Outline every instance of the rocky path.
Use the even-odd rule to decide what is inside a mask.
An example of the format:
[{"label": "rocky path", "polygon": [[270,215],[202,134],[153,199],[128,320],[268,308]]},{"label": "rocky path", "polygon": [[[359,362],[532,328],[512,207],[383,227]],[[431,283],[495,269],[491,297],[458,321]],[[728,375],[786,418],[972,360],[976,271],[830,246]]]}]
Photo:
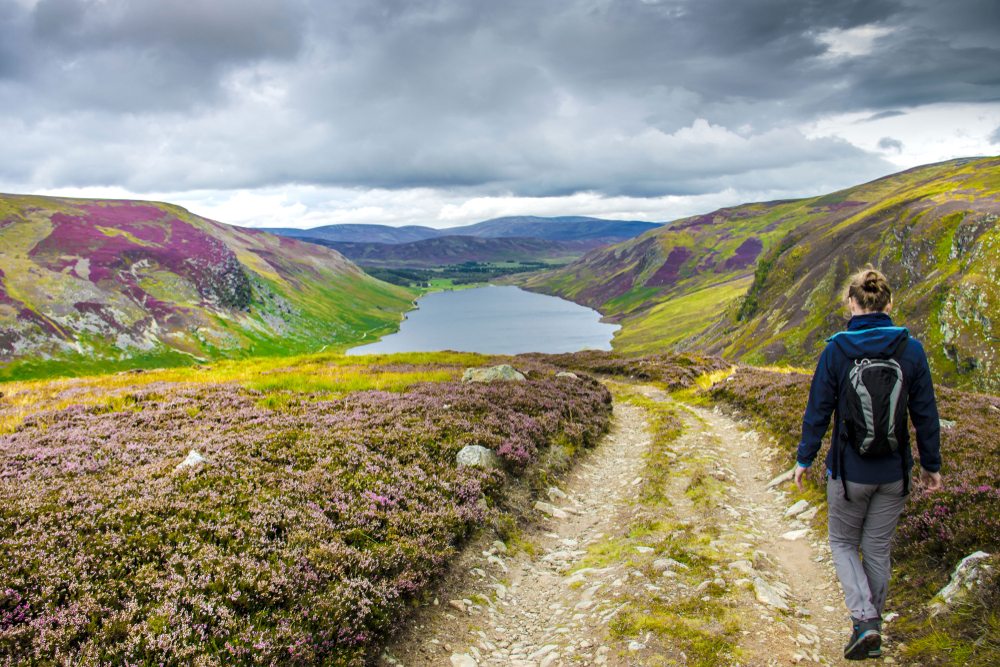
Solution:
[{"label": "rocky path", "polygon": [[779,485],[771,485],[768,460],[779,455],[761,436],[717,410],[676,404],[655,388],[639,388],[645,398],[669,404],[684,423],[683,434],[655,452],[669,463],[664,484],[666,499],[651,507],[644,499],[654,451],[647,410],[616,399],[613,428],[601,445],[580,461],[547,500],[536,504],[537,520],[523,547],[515,551],[500,542],[483,542],[466,551],[436,603],[423,608],[382,656],[382,664],[483,666],[634,665],[685,664],[715,654],[715,661],[699,664],[740,665],[840,664],[847,622],[822,532],[808,527],[817,509],[793,503]]}]

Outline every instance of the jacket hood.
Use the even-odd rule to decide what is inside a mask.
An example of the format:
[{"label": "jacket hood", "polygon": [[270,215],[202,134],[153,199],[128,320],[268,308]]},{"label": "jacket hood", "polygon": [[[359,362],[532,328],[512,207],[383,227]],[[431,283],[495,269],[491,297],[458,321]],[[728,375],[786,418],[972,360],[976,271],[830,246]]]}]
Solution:
[{"label": "jacket hood", "polygon": [[890,317],[882,313],[854,316],[849,323],[847,330],[834,335],[827,341],[835,344],[847,357],[855,359],[868,356],[885,357],[890,357],[902,339],[909,336],[908,330],[903,327],[894,326]]}]

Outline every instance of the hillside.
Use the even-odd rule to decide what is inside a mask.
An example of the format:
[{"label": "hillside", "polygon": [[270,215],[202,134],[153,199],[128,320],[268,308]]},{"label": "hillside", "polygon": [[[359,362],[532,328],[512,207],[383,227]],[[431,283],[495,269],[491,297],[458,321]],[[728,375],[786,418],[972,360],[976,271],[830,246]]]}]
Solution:
[{"label": "hillside", "polygon": [[498,238],[528,237],[555,240],[598,240],[609,241],[629,239],[659,227],[659,224],[641,221],[630,221],[608,220],[578,216],[547,217],[527,216],[508,216],[489,220],[463,227],[449,229],[447,233],[481,237]]},{"label": "hillside", "polygon": [[896,288],[895,319],[926,342],[935,374],[953,384],[989,390],[1000,390],[1000,322],[994,315],[1000,307],[997,272],[1000,265],[1000,157],[953,160],[910,170],[824,196],[797,200],[747,204],[681,220],[621,244],[592,252],[564,268],[516,279],[524,287],[569,298],[595,308],[624,326],[614,346],[629,353],[672,348],[701,350],[757,363],[784,362],[811,366],[827,337],[843,326],[843,285],[850,272],[870,261],[882,269]]},{"label": "hillside", "polygon": [[599,241],[607,243],[629,239],[660,226],[656,223],[612,220],[575,216],[554,217],[514,216],[493,219],[465,226],[437,229],[421,226],[390,227],[385,225],[351,224],[328,225],[309,229],[279,228],[265,228],[270,232],[288,237],[318,239],[326,241],[350,243],[406,243],[441,237],[468,236],[483,238],[531,238],[561,241]]},{"label": "hillside", "polygon": [[441,231],[429,227],[415,226],[392,227],[387,225],[367,224],[334,224],[307,229],[289,228],[263,228],[264,231],[287,237],[349,243],[404,243],[437,237]]},{"label": "hillside", "polygon": [[408,291],[375,280],[334,251],[319,246],[213,222],[171,205],[147,202],[87,200],[5,195],[0,196],[0,360],[5,361],[4,377],[88,369],[188,363],[195,359],[315,350],[325,345],[342,346],[373,333],[393,330],[413,297]]},{"label": "hillside", "polygon": [[604,244],[599,241],[556,241],[537,238],[484,238],[469,236],[443,236],[405,243],[353,243],[328,241],[303,237],[302,240],[331,247],[353,261],[365,266],[380,267],[426,267],[461,264],[466,262],[489,263],[531,261],[568,261],[579,257],[591,250]]}]

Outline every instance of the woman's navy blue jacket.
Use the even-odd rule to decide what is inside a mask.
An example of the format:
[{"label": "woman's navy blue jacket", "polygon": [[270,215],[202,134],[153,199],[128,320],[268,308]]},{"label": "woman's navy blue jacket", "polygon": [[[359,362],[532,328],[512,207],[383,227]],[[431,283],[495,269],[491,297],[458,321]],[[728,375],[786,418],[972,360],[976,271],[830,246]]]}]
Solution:
[{"label": "woman's navy blue jacket", "polygon": [[[845,413],[841,388],[847,386],[849,373],[855,359],[891,356],[902,338],[910,336],[905,328],[895,326],[886,313],[872,313],[852,317],[846,330],[831,337],[819,360],[812,382],[802,428],[802,436],[797,453],[798,464],[807,467],[811,465],[818,452],[832,416],[838,416],[834,423],[831,450],[826,457],[826,466],[833,476],[857,483],[878,484],[899,481],[913,465],[908,429],[899,452],[875,459],[861,457],[848,445],[843,446],[843,467],[841,471],[840,415]],[[910,337],[899,361],[908,390],[908,410],[916,433],[920,464],[926,470],[936,472],[940,470],[940,425],[928,362],[922,344]]]}]

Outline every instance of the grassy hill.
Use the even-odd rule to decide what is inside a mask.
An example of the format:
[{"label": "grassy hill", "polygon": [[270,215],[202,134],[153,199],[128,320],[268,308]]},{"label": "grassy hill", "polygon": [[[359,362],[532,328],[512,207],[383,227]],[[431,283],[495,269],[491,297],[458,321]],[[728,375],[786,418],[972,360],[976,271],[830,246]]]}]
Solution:
[{"label": "grassy hill", "polygon": [[332,242],[357,243],[406,243],[439,236],[440,230],[422,226],[410,226],[396,227],[374,224],[333,224],[308,229],[288,228],[262,228],[265,231],[287,237],[308,239],[315,242],[316,239]]},{"label": "grassy hill", "polygon": [[811,365],[827,337],[844,325],[843,288],[849,273],[870,261],[884,271],[895,288],[895,319],[926,342],[935,374],[953,384],[995,391],[1000,388],[1000,290],[997,286],[1000,263],[1000,157],[953,160],[917,168],[824,196],[796,200],[747,204],[680,220],[627,242],[592,252],[564,268],[515,279],[528,288],[565,297],[595,308],[624,326],[613,345],[623,352],[652,352],[667,349],[696,349],[756,363],[780,362]]},{"label": "grassy hill", "polygon": [[540,217],[536,216],[509,216],[489,220],[463,227],[446,230],[450,234],[455,234],[493,238],[504,238],[527,237],[554,240],[625,240],[659,227],[659,223],[653,223],[642,221],[630,221],[610,220],[581,216]]},{"label": "grassy hill", "polygon": [[410,291],[375,280],[333,250],[257,231],[219,224],[172,205],[148,202],[90,200],[4,195],[0,197],[0,361],[4,362],[0,378],[156,365],[168,366],[221,357],[314,351],[326,345],[335,348],[393,330],[413,297]]}]

